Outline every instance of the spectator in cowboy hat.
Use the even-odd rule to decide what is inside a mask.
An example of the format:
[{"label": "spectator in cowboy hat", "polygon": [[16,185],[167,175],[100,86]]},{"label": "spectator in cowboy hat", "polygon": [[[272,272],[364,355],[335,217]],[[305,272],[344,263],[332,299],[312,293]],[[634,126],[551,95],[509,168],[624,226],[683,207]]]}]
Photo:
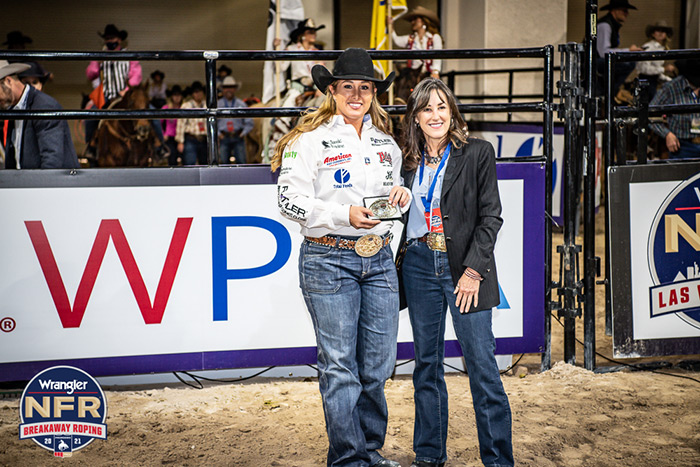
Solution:
[{"label": "spectator in cowboy hat", "polygon": [[[626,50],[633,51],[641,51],[642,49],[635,45],[631,45],[629,49],[619,48],[620,44],[620,30],[627,18],[630,10],[636,10],[637,8],[626,0],[611,0],[610,3],[600,8],[601,11],[609,10],[608,13],[598,20],[597,27],[597,50],[598,54],[597,63],[598,72],[601,78],[605,75],[605,54],[611,52]],[[635,62],[621,62],[616,65],[616,73],[613,79],[613,93],[616,93],[627,77],[634,70]],[[602,88],[602,80],[598,83]]]},{"label": "spectator in cowboy hat", "polygon": [[[186,118],[184,119],[178,119],[177,123],[175,140],[178,142],[177,151],[183,154],[183,165],[207,164],[208,154],[206,122],[206,118]],[[181,105],[181,109],[198,109],[206,108],[205,95],[205,89],[203,85],[200,81],[194,81],[188,89],[192,97]]]},{"label": "spectator in cowboy hat", "polygon": [[[673,78],[668,75],[675,71],[675,67],[671,64],[664,65],[664,60],[648,60],[636,62],[636,69],[639,79],[644,79],[649,82],[648,91],[648,101],[652,100],[659,86]],[[652,25],[647,25],[646,30],[646,35],[650,40],[642,45],[643,51],[656,51],[669,50],[670,39],[673,34],[673,29],[668,26],[666,22],[662,20]]]},{"label": "spectator in cowboy hat", "polygon": [[[27,169],[50,168],[55,169],[80,167],[66,120],[17,120],[7,120],[3,133],[5,153],[4,168],[9,169]],[[22,83],[17,74],[30,69],[30,65],[19,63],[10,63],[0,59],[0,110],[61,110],[62,108],[56,100],[31,86]]]},{"label": "spectator in cowboy hat", "polygon": [[[669,152],[669,159],[700,158],[700,114],[675,114],[671,113],[666,116],[667,123],[653,123],[649,125],[653,132],[664,138]],[[680,74],[676,78],[665,84],[659,89],[649,105],[688,104],[697,104],[700,99],[700,60],[694,59],[678,60],[676,65]]]},{"label": "spectator in cowboy hat", "polygon": [[[298,22],[296,28],[290,32],[290,43],[286,46],[285,50],[300,51],[307,51],[318,50],[316,46],[317,31],[325,28],[325,25],[315,26],[313,19],[307,18]],[[323,64],[323,61],[305,60],[287,61],[280,62],[280,71],[285,72],[291,65],[291,79],[293,87],[302,93],[306,88],[313,89],[313,81],[311,77],[311,69],[317,64]],[[275,39],[274,44],[276,48],[279,43],[280,39]],[[293,83],[298,83],[300,87],[295,87]]]},{"label": "spectator in cowboy hat", "polygon": [[[106,108],[110,102],[126,93],[130,87],[141,85],[142,78],[142,70],[139,61],[127,61],[108,60],[104,61],[91,61],[86,70],[87,78],[95,83],[95,89],[90,96],[95,108]],[[126,50],[124,42],[128,36],[127,30],[119,30],[114,24],[108,24],[102,33],[97,33],[104,41],[103,50],[115,51]],[[99,122],[93,120],[87,120],[85,124],[86,141],[87,145],[86,155],[94,157],[95,149],[92,141]]]},{"label": "spectator in cowboy hat", "polygon": [[[164,131],[164,143],[169,150],[169,165],[174,166],[178,165],[178,158],[182,159],[183,155],[181,151],[178,151],[178,145],[175,139],[177,130],[177,126],[178,118],[160,120]],[[178,109],[181,107],[183,100],[183,92],[181,87],[176,84],[170,90],[166,91],[168,102],[163,107],[163,109]]]},{"label": "spectator in cowboy hat", "polygon": [[164,80],[165,74],[159,70],[155,70],[150,75],[150,81],[148,87],[148,94],[151,105],[155,108],[160,108],[166,103],[167,95],[167,85]]},{"label": "spectator in cowboy hat", "polygon": [[217,69],[216,83],[217,93],[217,97],[220,98],[222,94],[222,85],[223,81],[227,76],[231,76],[232,72],[231,68],[223,64]]},{"label": "spectator in cowboy hat", "polygon": [[[222,118],[218,120],[218,137],[220,145],[219,160],[220,164],[228,164],[232,155],[236,164],[244,164],[247,162],[246,157],[246,149],[244,137],[253,129],[253,120],[250,118]],[[247,106],[243,101],[235,96],[236,92],[240,87],[240,82],[236,81],[233,76],[227,76],[223,81],[222,86],[223,94],[217,103],[217,108],[246,108]]]},{"label": "spectator in cowboy hat", "polygon": [[[398,47],[405,48],[409,50],[434,50],[443,48],[443,40],[439,32],[440,21],[436,13],[419,5],[401,18],[411,23],[412,34],[400,36],[393,32],[392,37],[394,42]],[[442,62],[441,60],[407,60],[407,67],[413,70],[420,70],[420,79],[428,76],[439,78]],[[387,20],[391,23],[392,19],[390,15]]]},{"label": "spectator in cowboy hat", "polygon": [[26,49],[25,45],[33,42],[31,38],[23,35],[21,31],[12,31],[7,34],[7,40],[1,45],[6,45],[8,49],[13,50],[17,50]]},{"label": "spectator in cowboy hat", "polygon": [[22,72],[18,75],[22,83],[34,86],[37,90],[41,91],[43,90],[43,86],[48,80],[52,78],[52,73],[47,71],[37,62],[24,62],[30,66],[29,70]]}]

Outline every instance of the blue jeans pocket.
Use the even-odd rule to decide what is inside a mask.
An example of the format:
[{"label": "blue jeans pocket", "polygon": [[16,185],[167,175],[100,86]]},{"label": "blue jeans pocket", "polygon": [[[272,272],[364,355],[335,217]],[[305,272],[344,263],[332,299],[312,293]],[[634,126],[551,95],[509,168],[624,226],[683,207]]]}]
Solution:
[{"label": "blue jeans pocket", "polygon": [[299,260],[300,281],[303,291],[309,293],[324,293],[331,294],[337,292],[341,285],[337,264],[339,260],[339,250],[333,247],[304,242],[301,248],[301,252]]}]

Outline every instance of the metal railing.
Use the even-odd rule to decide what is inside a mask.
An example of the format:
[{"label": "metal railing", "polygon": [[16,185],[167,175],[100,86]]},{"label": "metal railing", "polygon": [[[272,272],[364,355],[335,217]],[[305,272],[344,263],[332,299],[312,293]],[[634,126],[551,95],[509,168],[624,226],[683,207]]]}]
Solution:
[{"label": "metal railing", "polygon": [[[642,157],[638,157],[637,163],[644,164],[648,162],[646,156],[646,145],[648,130],[648,117],[672,114],[700,113],[700,104],[684,104],[650,105],[646,102],[632,106],[616,106],[614,100],[613,78],[615,74],[617,63],[653,60],[700,59],[700,49],[684,49],[680,50],[629,52],[616,52],[606,54],[605,61],[605,119],[606,123],[605,138],[605,150],[604,169],[606,173],[609,167],[628,164],[624,146],[619,147],[616,143],[616,129],[625,126],[624,119],[632,118],[637,120],[638,140],[638,149],[645,151]],[[607,334],[612,335],[612,309],[610,279],[611,275],[610,253],[610,240],[607,234],[605,240],[605,302],[605,325]],[[605,231],[609,232],[609,216],[605,216]],[[610,208],[610,200],[606,195],[606,213]]]},{"label": "metal railing", "polygon": [[[513,88],[514,86],[514,77],[516,73],[537,73],[543,70],[537,67],[529,67],[525,68],[492,69],[482,70],[454,70],[440,74],[446,78],[448,87],[454,92],[456,85],[456,77],[461,76],[478,76],[500,74],[508,74],[508,79],[507,94],[455,94],[456,99],[474,100],[479,99],[483,100],[500,99],[506,99],[508,103],[512,103],[514,99],[544,99],[544,94],[514,94]],[[512,122],[512,112],[508,112],[507,122]],[[562,67],[553,67],[553,71],[560,71]],[[559,95],[555,93],[553,98],[558,99]]]},{"label": "metal railing", "polygon": [[[281,108],[277,107],[259,108],[218,108],[215,89],[217,60],[235,61],[266,60],[336,60],[343,51],[314,51],[310,52],[290,51],[152,51],[74,52],[44,51],[4,51],[0,52],[0,59],[22,61],[57,60],[76,60],[203,61],[205,69],[206,109],[88,110],[35,111],[21,110],[10,110],[0,111],[0,119],[129,119],[206,118],[207,124],[208,165],[212,165],[218,158],[216,118],[229,118],[297,116],[307,109],[303,107]],[[541,58],[543,81],[542,95],[532,95],[542,99],[525,102],[459,104],[459,112],[467,113],[537,112],[542,114],[543,130],[543,154],[545,161],[545,210],[548,215],[552,209],[552,154],[554,77],[553,46],[549,45],[542,47],[493,49],[448,49],[417,51],[399,50],[386,51],[368,50],[373,60],[440,59]],[[551,314],[551,249],[552,225],[545,221],[545,317]],[[551,326],[545,326],[545,346],[542,356],[542,367],[547,370],[551,365]],[[383,107],[390,115],[405,114],[405,106],[392,105]]]}]

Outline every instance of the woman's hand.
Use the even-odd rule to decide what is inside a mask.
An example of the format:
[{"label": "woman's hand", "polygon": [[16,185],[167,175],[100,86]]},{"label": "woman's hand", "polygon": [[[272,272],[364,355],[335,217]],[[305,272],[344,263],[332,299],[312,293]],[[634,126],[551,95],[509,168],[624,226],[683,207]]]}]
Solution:
[{"label": "woman's hand", "polygon": [[454,292],[457,296],[456,300],[456,304],[459,308],[461,313],[467,313],[470,309],[473,301],[473,306],[478,306],[478,294],[480,285],[480,281],[469,277],[463,274],[460,279]]},{"label": "woman's hand", "polygon": [[177,150],[179,153],[183,153],[184,151],[184,143],[178,143],[177,146]]},{"label": "woman's hand", "polygon": [[374,214],[370,209],[360,206],[356,206],[352,205],[354,206],[350,206],[349,219],[350,223],[354,228],[359,229],[369,229],[379,224],[382,221],[375,219],[368,218]]},{"label": "woman's hand", "polygon": [[406,188],[399,186],[394,186],[391,190],[388,198],[390,203],[394,206],[398,203],[400,207],[404,207],[409,202],[410,197]]}]

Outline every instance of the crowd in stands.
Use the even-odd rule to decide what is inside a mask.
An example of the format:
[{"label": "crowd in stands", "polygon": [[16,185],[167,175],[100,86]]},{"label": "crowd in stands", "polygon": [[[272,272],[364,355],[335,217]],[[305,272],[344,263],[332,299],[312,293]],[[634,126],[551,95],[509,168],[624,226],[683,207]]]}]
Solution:
[{"label": "crowd in stands", "polygon": [[[102,60],[89,62],[86,69],[86,77],[93,87],[84,107],[88,109],[106,109],[125,95],[129,89],[139,86],[147,89],[150,109],[206,108],[205,87],[199,80],[186,85],[169,83],[164,72],[157,69],[145,76],[139,61]],[[650,84],[648,97],[651,104],[697,102],[700,94],[694,84],[698,66],[694,61],[682,61],[677,65],[668,61],[619,62],[613,88],[618,104],[631,104],[633,100],[633,78],[646,79]],[[622,27],[634,6],[626,0],[612,0],[601,8],[601,16],[598,22],[598,57],[599,95],[603,92],[602,71],[605,53],[620,50],[642,50],[657,51],[670,49],[674,30],[662,20],[646,27],[647,42],[641,47],[633,45],[626,49],[620,49]],[[167,164],[171,166],[208,163],[206,119],[200,118],[185,119],[167,119],[152,122],[154,133],[168,151]],[[669,117],[670,124],[658,123],[651,126],[653,132],[665,140],[668,157],[700,156],[700,116],[687,114]],[[439,32],[439,19],[435,13],[419,6],[402,17],[411,23],[411,34],[401,36],[394,33],[392,39],[397,47],[419,50],[442,49],[443,40]],[[246,154],[245,136],[253,130],[253,120],[248,118],[222,118],[217,121],[219,152],[218,164],[243,164],[252,162],[252,155]],[[311,106],[324,97],[314,86],[310,70],[315,65],[323,62],[309,61],[279,62],[281,71],[288,76],[286,92],[283,96],[282,106]],[[216,84],[218,108],[241,108],[260,101],[254,97],[242,99],[236,95],[241,86],[228,65],[222,64],[217,69]],[[316,26],[311,18],[306,18],[297,25],[288,38],[275,38],[276,49],[308,51],[322,49],[324,45],[316,40],[316,32],[326,26]],[[41,93],[54,76],[39,63],[30,61],[16,76],[23,84],[28,84]],[[126,50],[128,32],[109,23],[98,35],[102,38],[104,51]],[[82,165],[95,165],[97,120],[86,120],[84,124],[85,139]],[[406,64],[407,70],[415,70],[418,80],[441,75],[442,63],[438,60],[409,60]],[[262,143],[273,148],[276,141],[293,127],[294,120],[283,117],[274,120],[268,139]],[[11,50],[22,50],[34,41],[20,31],[10,31],[2,45]],[[6,150],[8,138],[8,121],[2,127],[2,149]],[[679,74],[681,67],[687,76]]]}]

